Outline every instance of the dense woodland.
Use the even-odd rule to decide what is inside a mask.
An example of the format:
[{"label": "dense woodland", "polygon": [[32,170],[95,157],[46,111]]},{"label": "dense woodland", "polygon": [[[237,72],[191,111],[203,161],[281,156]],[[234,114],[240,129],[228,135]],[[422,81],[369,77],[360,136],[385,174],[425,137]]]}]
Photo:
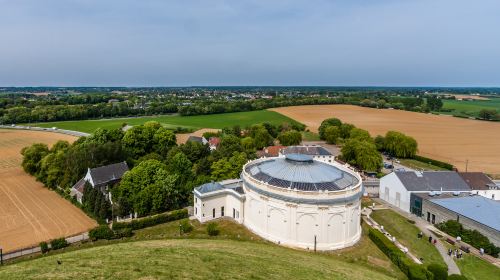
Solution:
[{"label": "dense woodland", "polygon": [[143,88],[77,88],[65,89],[43,88],[17,88],[0,91],[0,123],[7,124],[92,119],[177,113],[181,115],[194,115],[249,111],[278,107],[301,105],[332,104],[349,104],[375,108],[390,108],[421,112],[439,111],[443,105],[441,99],[429,94],[426,90],[414,88],[314,88],[257,88]]},{"label": "dense woodland", "polygon": [[85,188],[83,200],[83,209],[90,215],[101,220],[115,216],[123,216],[133,213],[144,216],[179,208],[190,204],[193,188],[207,182],[239,177],[242,167],[248,160],[256,158],[256,151],[274,143],[278,140],[289,145],[299,144],[302,140],[300,131],[305,128],[299,124],[284,124],[277,126],[267,123],[259,124],[244,128],[238,126],[223,129],[220,133],[206,133],[206,137],[220,137],[220,143],[217,150],[210,151],[209,146],[193,141],[177,146],[175,134],[156,122],[148,122],[143,125],[136,126],[124,132],[120,129],[107,130],[99,129],[89,137],[82,137],[72,144],[65,141],[59,141],[50,148],[44,144],[35,144],[22,150],[23,160],[22,165],[25,171],[32,175],[49,187],[67,196],[73,184],[83,177],[87,169],[126,160],[131,170],[125,174],[120,183],[111,187],[113,202],[113,209],[100,193],[90,188]]}]

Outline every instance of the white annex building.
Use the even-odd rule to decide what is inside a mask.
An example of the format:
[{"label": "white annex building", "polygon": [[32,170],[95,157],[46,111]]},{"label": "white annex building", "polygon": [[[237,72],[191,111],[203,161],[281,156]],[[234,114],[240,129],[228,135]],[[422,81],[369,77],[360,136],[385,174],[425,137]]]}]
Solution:
[{"label": "white annex building", "polygon": [[360,215],[360,199],[363,193],[361,177],[354,171],[336,162],[329,163],[315,160],[309,155],[297,154],[286,154],[288,155],[272,158],[263,158],[248,162],[243,168],[240,179],[205,184],[194,189],[194,210],[196,218],[202,222],[222,217],[230,217],[265,239],[287,246],[313,250],[331,250],[343,248],[355,244],[361,236]]}]

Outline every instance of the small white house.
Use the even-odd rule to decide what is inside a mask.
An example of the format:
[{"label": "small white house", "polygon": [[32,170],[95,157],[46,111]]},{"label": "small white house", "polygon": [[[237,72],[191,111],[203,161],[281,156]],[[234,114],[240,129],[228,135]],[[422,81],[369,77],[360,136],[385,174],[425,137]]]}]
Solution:
[{"label": "small white house", "polygon": [[410,212],[411,206],[411,202],[410,197],[412,193],[459,193],[463,192],[470,193],[471,189],[465,181],[461,178],[457,172],[451,171],[395,171],[381,178],[380,182],[379,197],[383,200],[397,207],[406,212]]},{"label": "small white house", "polygon": [[232,179],[219,182],[207,183],[195,188],[193,192],[194,194],[194,215],[200,222],[204,222],[221,217],[230,217],[239,223],[243,223],[243,209],[245,197],[242,187],[242,179]]},{"label": "small white house", "polygon": [[469,186],[474,194],[482,196],[489,199],[496,200],[500,200],[500,187],[485,174],[481,172],[459,172],[459,174],[462,178]]}]

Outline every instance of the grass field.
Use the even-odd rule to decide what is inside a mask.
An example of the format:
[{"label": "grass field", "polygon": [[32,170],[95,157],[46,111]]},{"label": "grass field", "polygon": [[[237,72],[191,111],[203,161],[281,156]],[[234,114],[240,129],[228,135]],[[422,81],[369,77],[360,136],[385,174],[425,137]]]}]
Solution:
[{"label": "grass field", "polygon": [[[499,279],[500,272],[500,268],[497,267],[471,254],[464,253],[463,258],[459,259],[454,259],[461,272],[465,276],[470,280],[496,279]],[[459,248],[450,244],[443,240],[443,244],[448,248],[450,248],[454,250]]]},{"label": "grass field", "polygon": [[438,171],[442,170],[446,170],[446,169],[427,163],[426,163],[412,159],[400,159],[401,164],[410,168],[417,170],[426,170],[424,171],[431,170],[438,170]]},{"label": "grass field", "polygon": [[21,166],[21,149],[34,143],[45,143],[50,145],[59,140],[66,140],[71,142],[77,139],[76,137],[56,133],[46,132],[0,129],[0,187],[0,245],[5,253],[16,249],[23,248],[33,245],[38,245],[39,242],[61,237],[82,233],[95,226],[96,222],[91,219],[80,210],[55,192],[49,190],[31,176],[24,172]]},{"label": "grass field", "polygon": [[46,127],[48,128],[53,127],[84,132],[91,133],[98,128],[106,128],[108,129],[121,127],[124,122],[130,125],[139,125],[149,121],[156,121],[167,127],[175,128],[178,127],[183,127],[195,130],[203,128],[213,128],[220,129],[226,127],[231,127],[235,125],[239,125],[243,128],[247,126],[259,123],[268,122],[278,125],[285,122],[292,123],[296,121],[278,113],[266,110],[256,111],[219,114],[191,116],[180,116],[176,115],[166,116],[152,116],[132,118],[123,118],[96,120],[71,121],[38,123],[30,124],[33,126]]},{"label": "grass field", "polygon": [[490,98],[490,100],[476,100],[472,101],[454,100],[443,100],[443,109],[454,110],[450,112],[438,112],[444,114],[453,114],[460,115],[477,116],[480,110],[485,109],[495,109],[500,111],[500,98]]},{"label": "grass field", "polygon": [[371,216],[376,222],[380,224],[402,244],[407,247],[416,257],[424,259],[424,264],[437,263],[445,265],[444,261],[435,246],[429,243],[425,238],[421,239],[417,239],[417,235],[420,231],[416,226],[408,222],[406,218],[391,210],[377,210],[372,213]]},{"label": "grass field", "polygon": [[[179,221],[172,222],[137,231],[131,242],[114,241],[114,245],[102,240],[96,244],[86,243],[80,248],[70,247],[68,252],[52,254],[36,259],[19,262],[0,268],[0,279],[45,279],[49,278],[108,279],[407,279],[366,236],[366,229],[360,241],[353,247],[330,253],[316,253],[282,247],[260,239],[242,226],[227,220],[219,220],[220,236],[210,238],[206,233],[205,226],[193,221],[194,231],[180,237],[178,229]],[[57,265],[57,260],[62,261],[61,265]]]}]

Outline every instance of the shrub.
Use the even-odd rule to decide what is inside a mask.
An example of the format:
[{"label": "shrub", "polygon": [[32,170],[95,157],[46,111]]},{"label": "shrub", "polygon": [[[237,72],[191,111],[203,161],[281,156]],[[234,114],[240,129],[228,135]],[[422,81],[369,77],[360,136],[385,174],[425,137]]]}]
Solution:
[{"label": "shrub", "polygon": [[130,237],[134,234],[133,233],[131,228],[124,228],[122,229],[116,230],[114,233],[114,238],[123,238]]},{"label": "shrub", "polygon": [[434,263],[427,265],[427,270],[428,270],[433,273],[434,277],[434,280],[446,280],[448,276],[448,271],[447,267],[439,264]]},{"label": "shrub", "polygon": [[454,220],[449,220],[439,224],[436,226],[441,230],[445,232],[454,237],[460,236],[463,242],[467,243],[478,249],[483,248],[486,253],[494,257],[498,257],[500,251],[500,247],[496,247],[494,244],[489,241],[489,239],[476,230],[470,230],[466,229],[458,222]]},{"label": "shrub", "polygon": [[193,230],[193,226],[190,224],[189,220],[183,220],[182,222],[181,220],[180,226],[183,233],[188,233],[192,231]]},{"label": "shrub", "polygon": [[447,279],[450,280],[468,280],[468,278],[462,275],[454,274],[450,275],[449,275]]},{"label": "shrub", "polygon": [[181,209],[179,210],[175,210],[168,213],[159,214],[154,216],[142,218],[141,219],[133,220],[130,222],[118,222],[113,224],[113,230],[117,230],[125,228],[130,228],[134,230],[140,229],[168,222],[182,219],[188,217],[187,209]]},{"label": "shrub", "polygon": [[215,223],[212,222],[207,225],[207,232],[209,236],[217,236],[219,233],[220,232],[216,223]]},{"label": "shrub", "polygon": [[436,160],[421,156],[417,155],[416,155],[412,158],[414,159],[421,162],[425,163],[429,163],[435,166],[436,166],[449,170],[453,170],[453,165],[452,165],[448,163]]},{"label": "shrub", "polygon": [[89,238],[93,241],[95,241],[101,239],[105,239],[109,240],[114,238],[114,232],[106,225],[101,225],[89,231]]},{"label": "shrub", "polygon": [[384,254],[386,254],[393,263],[411,280],[427,280],[433,279],[432,273],[422,266],[414,263],[394,244],[388,239],[382,233],[377,230],[370,228],[369,231],[369,236],[370,238]]},{"label": "shrub", "polygon": [[48,246],[47,242],[40,242],[39,245],[41,249],[41,251],[43,254],[49,251],[50,250]]},{"label": "shrub", "polygon": [[68,246],[69,245],[65,238],[57,238],[59,239],[55,239],[50,242],[51,248],[52,250],[56,250],[64,248]]}]

